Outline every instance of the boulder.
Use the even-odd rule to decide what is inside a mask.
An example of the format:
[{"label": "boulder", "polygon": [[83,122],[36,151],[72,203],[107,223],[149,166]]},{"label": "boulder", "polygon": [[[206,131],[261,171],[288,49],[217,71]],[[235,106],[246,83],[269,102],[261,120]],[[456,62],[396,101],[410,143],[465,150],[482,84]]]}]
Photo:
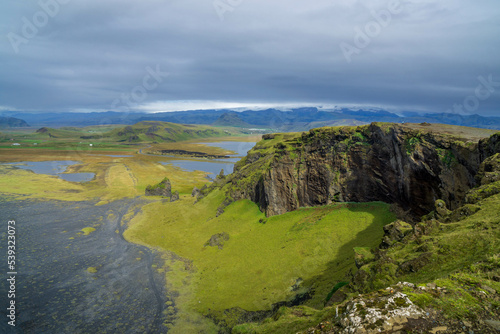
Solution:
[{"label": "boulder", "polygon": [[227,232],[223,232],[211,236],[211,238],[205,243],[205,247],[208,246],[214,247],[216,246],[221,250],[223,249],[224,243],[225,241],[229,240],[229,234],[225,233]]},{"label": "boulder", "polygon": [[409,234],[413,231],[413,227],[409,224],[400,220],[394,222],[385,226],[384,227],[384,235],[383,240],[379,248],[385,249],[389,248],[393,244],[402,240]]},{"label": "boulder", "polygon": [[176,191],[172,194],[171,198],[171,202],[173,202],[179,200],[179,193],[180,192]]}]

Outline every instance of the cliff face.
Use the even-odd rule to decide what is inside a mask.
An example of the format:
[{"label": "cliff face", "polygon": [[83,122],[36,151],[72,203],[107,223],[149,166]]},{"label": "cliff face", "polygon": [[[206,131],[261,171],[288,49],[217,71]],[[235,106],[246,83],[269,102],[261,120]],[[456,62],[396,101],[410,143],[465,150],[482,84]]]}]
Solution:
[{"label": "cliff face", "polygon": [[451,210],[463,203],[466,192],[477,184],[475,178],[482,161],[500,150],[500,138],[498,134],[488,138],[491,133],[469,133],[463,128],[434,126],[429,124],[411,125],[374,123],[367,126],[314,129],[302,134],[267,135],[245,158],[236,165],[235,172],[227,179],[229,195],[235,200],[245,198],[255,201],[267,215],[283,214],[303,206],[312,206],[349,201],[357,202],[380,201],[397,204],[415,216],[420,216],[433,210],[435,201],[441,198]]}]

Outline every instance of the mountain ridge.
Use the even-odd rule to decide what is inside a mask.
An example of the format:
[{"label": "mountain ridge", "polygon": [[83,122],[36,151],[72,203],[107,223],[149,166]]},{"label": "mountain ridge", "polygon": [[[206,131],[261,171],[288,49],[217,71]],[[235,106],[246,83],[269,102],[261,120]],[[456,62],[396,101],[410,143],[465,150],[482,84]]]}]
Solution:
[{"label": "mountain ridge", "polygon": [[347,108],[336,110],[321,110],[315,107],[305,107],[284,111],[273,108],[262,110],[253,110],[237,111],[229,109],[214,109],[168,112],[163,112],[151,114],[139,112],[122,113],[110,111],[106,112],[78,113],[43,113],[3,112],[4,115],[21,118],[36,127],[84,126],[97,125],[122,124],[129,125],[144,121],[162,121],[185,124],[201,124],[210,125],[217,121],[225,113],[234,114],[250,127],[255,128],[265,128],[272,132],[306,131],[312,128],[331,125],[333,123],[337,125],[359,125],[359,123],[368,124],[372,122],[417,123],[426,122],[496,129],[500,130],[500,117],[488,117],[477,115],[465,115],[445,113],[428,114],[420,114],[412,112],[405,112],[397,114],[382,110],[355,110]]}]

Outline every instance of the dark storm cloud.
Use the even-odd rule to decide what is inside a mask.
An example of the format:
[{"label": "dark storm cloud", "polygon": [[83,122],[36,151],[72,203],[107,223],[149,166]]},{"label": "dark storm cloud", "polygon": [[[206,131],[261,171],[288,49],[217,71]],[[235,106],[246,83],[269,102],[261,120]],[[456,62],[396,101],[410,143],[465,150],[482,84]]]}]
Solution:
[{"label": "dark storm cloud", "polygon": [[[124,109],[123,95],[129,97],[129,109],[157,111],[181,108],[269,104],[287,104],[368,105],[405,110],[444,111],[474,95],[481,78],[488,80],[490,74],[493,82],[490,94],[467,100],[468,107],[458,112],[490,114],[498,113],[500,102],[500,58],[500,8],[495,1],[389,1],[319,0],[312,4],[304,1],[222,0],[185,0],[128,2],[115,0],[45,0],[29,2],[6,0],[0,4],[0,31],[3,38],[0,47],[0,108],[24,110],[108,110],[119,106]],[[148,70],[157,69],[170,74],[153,83]],[[380,14],[378,23],[373,13]],[[37,33],[29,29],[32,23]]]}]

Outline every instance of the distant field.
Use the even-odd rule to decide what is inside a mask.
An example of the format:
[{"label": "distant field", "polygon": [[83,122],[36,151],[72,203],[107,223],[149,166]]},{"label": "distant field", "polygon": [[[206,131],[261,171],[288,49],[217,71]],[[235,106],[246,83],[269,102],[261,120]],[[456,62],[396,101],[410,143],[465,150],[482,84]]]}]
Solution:
[{"label": "distant field", "polygon": [[166,176],[172,181],[173,189],[178,191],[182,194],[190,194],[194,186],[201,186],[207,181],[203,172],[188,172],[172,166],[160,164],[159,161],[168,161],[169,158],[135,154],[134,152],[125,152],[125,155],[131,155],[131,157],[114,157],[110,155],[124,155],[124,151],[100,151],[96,150],[87,152],[67,150],[0,149],[0,162],[40,161],[67,160],[82,162],[68,168],[67,172],[86,172],[95,173],[96,177],[92,181],[83,183],[73,183],[62,180],[55,176],[36,174],[30,171],[17,169],[11,166],[0,165],[0,192],[8,196],[64,200],[72,201],[97,199],[105,202],[126,197],[132,197],[144,195],[145,188],[149,185],[157,183]]},{"label": "distant field", "polygon": [[80,128],[73,127],[51,128],[12,130],[0,132],[0,148],[25,148],[42,149],[91,151],[95,149],[104,150],[135,150],[139,145],[150,144],[174,143],[188,141],[202,141],[214,138],[223,138],[249,136],[252,132],[244,129],[228,127],[216,127],[204,125],[192,125],[145,121],[130,126],[120,125],[93,126]]}]

